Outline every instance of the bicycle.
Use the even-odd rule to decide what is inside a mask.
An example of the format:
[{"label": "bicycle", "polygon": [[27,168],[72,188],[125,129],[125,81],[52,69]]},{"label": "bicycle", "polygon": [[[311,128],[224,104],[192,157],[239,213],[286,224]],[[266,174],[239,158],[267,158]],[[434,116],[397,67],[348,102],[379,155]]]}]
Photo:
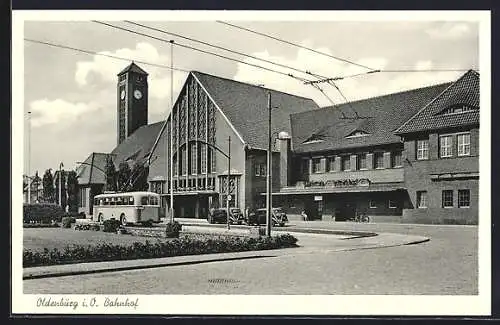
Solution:
[{"label": "bicycle", "polygon": [[370,220],[369,216],[366,215],[366,213],[359,213],[361,214],[357,214],[354,219],[355,222],[367,223],[371,221]]}]

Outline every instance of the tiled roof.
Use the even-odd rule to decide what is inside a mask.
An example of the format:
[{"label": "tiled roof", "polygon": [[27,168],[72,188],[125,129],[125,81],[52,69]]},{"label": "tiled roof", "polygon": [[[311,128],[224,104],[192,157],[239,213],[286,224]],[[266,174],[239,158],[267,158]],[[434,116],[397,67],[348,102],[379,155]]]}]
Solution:
[{"label": "tiled roof", "polygon": [[[132,166],[135,163],[144,163],[148,157],[156,138],[160,132],[163,122],[159,122],[147,125],[139,128],[131,135],[127,138],[111,152],[116,169],[121,162],[129,161]],[[79,184],[105,184],[105,179],[104,172],[106,168],[106,158],[108,154],[104,153],[92,153],[77,169],[78,180]]]},{"label": "tiled roof", "polygon": [[94,153],[96,152],[90,154],[84,162],[78,166],[76,172],[77,174],[78,184],[82,185],[89,184],[105,184],[105,175],[103,171],[105,171],[107,153]]},{"label": "tiled roof", "polygon": [[114,156],[113,161],[118,168],[119,163],[129,160],[139,163],[142,163],[147,158],[158,135],[164,122],[158,122],[140,127],[111,152]]},{"label": "tiled roof", "polygon": [[[479,73],[473,70],[469,70],[434,100],[424,107],[405,123],[395,131],[398,134],[404,134],[429,130],[476,124],[479,124]],[[478,109],[449,115],[440,113],[451,106],[458,104],[464,104]]]},{"label": "tiled roof", "polygon": [[133,62],[131,64],[118,73],[118,75],[121,75],[128,72],[132,72],[145,75],[147,75],[149,74]]},{"label": "tiled roof", "polygon": [[290,114],[312,110],[318,108],[317,104],[311,99],[297,96],[278,91],[199,72],[193,71],[192,73],[199,81],[207,91],[241,136],[244,142],[253,148],[263,149],[267,148],[268,103],[268,94],[271,93],[272,119],[271,128],[273,133],[282,131],[291,132],[290,119]]},{"label": "tiled roof", "polygon": [[[302,153],[338,149],[343,149],[379,145],[400,142],[399,137],[394,134],[394,130],[402,124],[447,88],[452,83],[445,83],[386,95],[323,108],[307,112],[291,115],[292,133],[292,147],[295,152]],[[363,136],[347,137],[357,130],[368,134]],[[352,119],[355,115],[353,109],[357,112],[361,119]],[[322,141],[313,141],[306,143],[311,138],[322,139]],[[351,119],[341,119],[343,113]]]}]

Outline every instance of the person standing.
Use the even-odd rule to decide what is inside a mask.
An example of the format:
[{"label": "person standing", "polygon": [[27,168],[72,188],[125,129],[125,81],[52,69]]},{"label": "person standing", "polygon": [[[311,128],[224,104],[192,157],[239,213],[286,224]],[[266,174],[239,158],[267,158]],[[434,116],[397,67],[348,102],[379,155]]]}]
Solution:
[{"label": "person standing", "polygon": [[304,209],[301,214],[302,217],[304,221],[308,221],[308,217]]}]

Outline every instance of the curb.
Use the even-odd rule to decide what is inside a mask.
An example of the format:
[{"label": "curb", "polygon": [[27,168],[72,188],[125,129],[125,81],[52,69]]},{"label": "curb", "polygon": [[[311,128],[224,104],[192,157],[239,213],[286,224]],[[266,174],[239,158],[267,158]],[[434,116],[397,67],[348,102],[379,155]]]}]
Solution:
[{"label": "curb", "polygon": [[[75,270],[46,272],[35,270],[31,270],[38,267],[28,268],[23,271],[23,280],[38,279],[42,278],[67,276],[111,272],[146,269],[161,267],[190,265],[215,262],[263,258],[276,257],[272,255],[267,255],[255,254],[253,255],[245,256],[219,257],[215,258],[179,261],[177,262],[173,261],[161,263],[150,263],[161,259],[165,259],[167,258],[150,259],[146,260],[151,264],[134,265],[110,267],[106,268],[106,267],[94,269],[89,269]],[[128,262],[131,264],[136,264],[133,262],[146,261],[143,259],[139,260],[106,261],[109,262]],[[52,267],[58,267],[53,265],[51,266],[46,266],[47,268]],[[105,262],[96,262],[92,264],[101,263],[107,263]],[[67,265],[79,265],[77,264],[64,264]],[[190,257],[188,256],[179,256],[182,257]]]},{"label": "curb", "polygon": [[[217,253],[221,255],[213,257],[214,254],[188,255],[150,259],[121,260],[59,265],[32,267],[23,269],[23,280],[38,279],[52,277],[57,277],[99,273],[124,271],[155,268],[160,267],[190,265],[215,262],[262,258],[278,257],[283,254],[262,253],[265,252],[278,252],[284,249],[279,249],[225,253]],[[344,240],[365,237],[367,240],[389,236],[393,237],[390,242],[384,244],[384,241],[371,243],[366,243],[362,246],[340,247],[323,250],[326,252],[336,252],[383,248],[417,244],[429,241],[429,238],[421,236],[396,234],[390,233],[380,233],[373,236],[368,236],[341,238],[337,238],[337,240]],[[334,234],[330,233],[294,232],[300,236],[323,237],[328,237]],[[308,253],[307,246],[299,246],[295,248],[304,248],[305,252],[294,252],[297,253]],[[402,239],[393,239],[398,237]],[[287,233],[295,233],[291,231]]]}]

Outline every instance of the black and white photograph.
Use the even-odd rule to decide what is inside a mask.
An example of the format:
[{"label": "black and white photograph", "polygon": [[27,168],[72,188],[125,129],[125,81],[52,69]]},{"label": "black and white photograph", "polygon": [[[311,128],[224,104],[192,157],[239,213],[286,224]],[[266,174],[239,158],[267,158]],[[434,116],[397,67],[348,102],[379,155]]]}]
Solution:
[{"label": "black and white photograph", "polygon": [[487,315],[491,314],[490,147],[491,94],[490,19],[488,11],[325,11],[319,12],[281,11],[13,11],[12,123],[13,127],[12,185],[12,312],[36,314],[337,315]]}]

